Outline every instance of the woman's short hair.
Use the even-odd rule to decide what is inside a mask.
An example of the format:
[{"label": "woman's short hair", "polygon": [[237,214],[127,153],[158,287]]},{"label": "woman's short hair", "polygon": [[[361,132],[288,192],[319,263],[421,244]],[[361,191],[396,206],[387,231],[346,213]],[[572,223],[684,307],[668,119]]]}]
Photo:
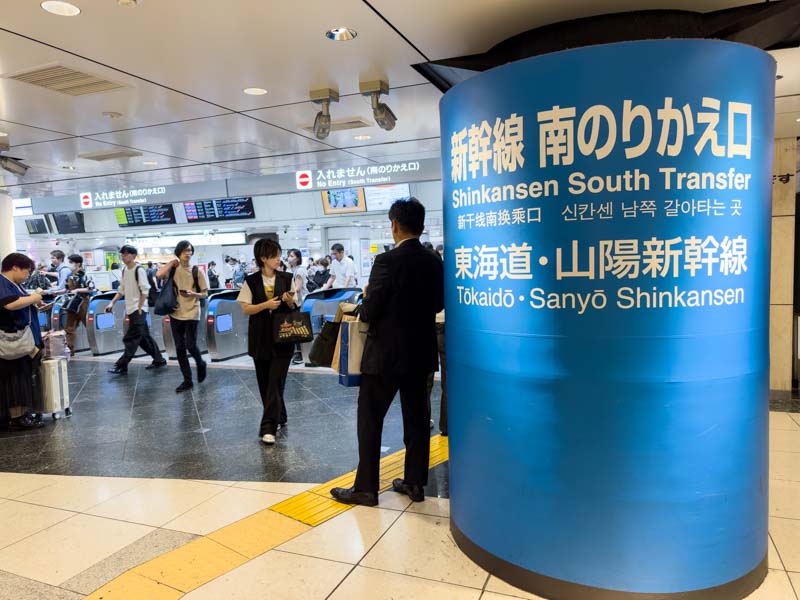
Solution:
[{"label": "woman's short hair", "polygon": [[254,245],[254,259],[259,267],[263,264],[261,259],[270,259],[274,258],[282,253],[282,248],[275,240],[263,238],[256,241]]},{"label": "woman's short hair", "polygon": [[176,245],[174,253],[176,257],[180,257],[182,253],[188,249],[191,249],[193,255],[194,253],[194,248],[192,244],[187,240],[182,240]]},{"label": "woman's short hair", "polygon": [[74,264],[83,265],[83,258],[81,255],[77,254],[73,254],[68,257],[68,261]]},{"label": "woman's short hair", "polygon": [[35,262],[23,253],[9,253],[2,261],[2,265],[0,267],[3,272],[11,271],[14,267],[24,270],[28,270],[31,271],[35,269]]}]

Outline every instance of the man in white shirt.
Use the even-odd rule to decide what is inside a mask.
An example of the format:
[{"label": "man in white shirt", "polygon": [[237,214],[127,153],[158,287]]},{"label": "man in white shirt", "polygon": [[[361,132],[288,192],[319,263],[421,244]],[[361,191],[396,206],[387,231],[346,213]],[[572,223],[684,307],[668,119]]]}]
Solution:
[{"label": "man in white shirt", "polygon": [[343,244],[336,243],[331,246],[332,255],[331,268],[331,275],[328,281],[323,285],[322,289],[329,289],[331,288],[338,289],[356,286],[356,274],[354,261],[345,255]]},{"label": "man in white shirt", "polygon": [[145,368],[149,369],[161,367],[167,364],[151,335],[147,323],[148,304],[147,300],[150,287],[145,269],[136,262],[138,251],[134,246],[124,245],[120,250],[120,255],[125,266],[117,293],[104,310],[111,313],[114,305],[121,298],[125,298],[125,307],[129,322],[127,331],[123,339],[125,350],[110,373],[117,375],[127,375],[128,364],[135,355],[136,351],[140,347],[153,358],[153,362]]}]

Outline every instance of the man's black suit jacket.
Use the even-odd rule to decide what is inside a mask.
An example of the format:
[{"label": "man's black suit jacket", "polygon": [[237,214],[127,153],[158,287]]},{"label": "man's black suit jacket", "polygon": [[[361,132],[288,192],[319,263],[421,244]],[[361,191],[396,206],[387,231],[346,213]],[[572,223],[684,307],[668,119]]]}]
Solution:
[{"label": "man's black suit jacket", "polygon": [[438,366],[435,315],[444,308],[444,286],[442,261],[437,255],[423,247],[417,238],[406,240],[393,250],[377,256],[370,274],[368,290],[360,309],[360,319],[370,325],[365,345],[361,363],[362,374],[397,376],[435,372]]}]

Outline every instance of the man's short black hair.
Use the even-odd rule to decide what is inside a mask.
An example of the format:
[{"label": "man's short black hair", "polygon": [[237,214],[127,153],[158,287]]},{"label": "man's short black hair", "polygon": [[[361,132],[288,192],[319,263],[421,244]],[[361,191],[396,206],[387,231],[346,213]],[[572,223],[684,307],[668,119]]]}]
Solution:
[{"label": "man's short black hair", "polygon": [[50,252],[50,256],[59,260],[63,262],[65,258],[65,254],[63,251],[59,250],[54,250]]},{"label": "man's short black hair", "polygon": [[24,270],[34,271],[35,265],[34,261],[24,254],[15,252],[9,254],[3,259],[0,267],[4,273],[10,271],[15,267]]},{"label": "man's short black hair", "polygon": [[412,197],[407,200],[398,200],[393,203],[388,214],[390,221],[397,223],[402,232],[416,236],[420,235],[424,232],[425,212],[425,207],[416,198]]},{"label": "man's short black hair", "polygon": [[174,253],[176,257],[180,258],[180,256],[186,249],[191,249],[193,255],[194,253],[194,248],[192,244],[187,240],[182,240],[176,245]]},{"label": "man's short black hair", "polygon": [[344,251],[344,247],[341,243],[336,243],[331,246],[331,251],[339,253],[343,253]]},{"label": "man's short black hair", "polygon": [[131,245],[126,244],[121,247],[119,251],[120,254],[131,254],[135,256],[139,254],[137,248]]},{"label": "man's short black hair", "polygon": [[81,255],[77,254],[73,254],[68,257],[68,261],[74,264],[83,265],[83,258]]}]

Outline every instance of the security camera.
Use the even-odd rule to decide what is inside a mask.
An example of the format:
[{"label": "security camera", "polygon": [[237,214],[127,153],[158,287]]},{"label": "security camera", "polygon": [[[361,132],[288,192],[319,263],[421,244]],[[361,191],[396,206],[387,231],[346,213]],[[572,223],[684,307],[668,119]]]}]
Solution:
[{"label": "security camera", "polygon": [[0,156],[0,168],[22,178],[27,173],[29,166],[24,164],[18,159],[6,156]]},{"label": "security camera", "polygon": [[321,105],[321,109],[316,115],[313,127],[314,134],[319,139],[323,139],[327,138],[331,129],[330,102],[339,102],[339,95],[337,90],[326,88],[318,90],[311,90],[309,94],[312,103]]},{"label": "security camera", "polygon": [[359,82],[359,90],[362,95],[370,97],[373,112],[373,116],[378,126],[385,130],[390,131],[395,127],[397,120],[396,116],[387,104],[380,102],[380,95],[389,95],[389,86],[388,82],[382,80]]},{"label": "security camera", "polygon": [[285,226],[283,229],[283,233],[285,236],[288,232],[288,227]]}]

